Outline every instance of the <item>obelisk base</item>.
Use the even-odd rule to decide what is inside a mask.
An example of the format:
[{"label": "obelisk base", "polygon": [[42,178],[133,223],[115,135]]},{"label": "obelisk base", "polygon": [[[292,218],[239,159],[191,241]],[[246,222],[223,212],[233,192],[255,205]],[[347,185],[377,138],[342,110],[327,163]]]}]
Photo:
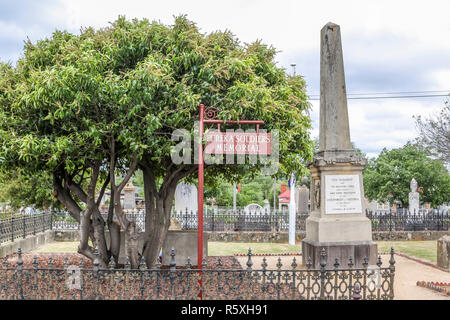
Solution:
[{"label": "obelisk base", "polygon": [[365,258],[367,258],[369,265],[376,265],[377,261],[377,244],[372,241],[360,241],[338,242],[320,242],[304,239],[302,242],[302,259],[303,265],[307,265],[307,262],[310,257],[312,264],[312,268],[320,268],[320,256],[322,249],[325,249],[327,256],[327,264],[326,269],[333,269],[337,258],[339,262],[339,269],[349,268],[349,260],[351,257],[354,265],[353,267],[362,267]]}]

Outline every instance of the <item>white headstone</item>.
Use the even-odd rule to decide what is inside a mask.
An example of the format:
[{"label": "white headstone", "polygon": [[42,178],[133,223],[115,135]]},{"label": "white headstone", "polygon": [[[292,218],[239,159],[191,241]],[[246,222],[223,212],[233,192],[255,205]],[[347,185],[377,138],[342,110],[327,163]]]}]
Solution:
[{"label": "white headstone", "polygon": [[418,186],[417,181],[413,178],[410,185],[411,191],[409,194],[409,212],[412,214],[416,213],[417,214],[419,213],[419,209],[420,201],[419,193],[417,192],[417,188]]},{"label": "white headstone", "polygon": [[264,208],[262,207],[258,204],[249,204],[251,205],[247,205],[244,209],[244,213],[246,214],[250,214],[254,215],[259,214],[257,215],[264,213]]},{"label": "white headstone", "polygon": [[130,178],[130,180],[126,185],[124,188],[124,209],[128,210],[132,210],[136,208],[136,202],[135,191],[136,189],[131,180]]},{"label": "white headstone", "polygon": [[186,213],[186,208],[189,213],[196,213],[198,209],[198,196],[197,187],[191,184],[179,183],[176,188],[175,195],[175,210],[177,213],[181,211]]}]

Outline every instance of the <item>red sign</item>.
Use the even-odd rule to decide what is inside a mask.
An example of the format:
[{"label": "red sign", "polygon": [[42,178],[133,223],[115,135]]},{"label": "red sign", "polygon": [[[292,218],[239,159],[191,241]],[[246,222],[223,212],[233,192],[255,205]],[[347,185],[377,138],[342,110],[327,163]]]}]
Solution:
[{"label": "red sign", "polygon": [[271,155],[271,133],[255,133],[233,132],[224,132],[210,131],[205,135],[207,143],[204,153],[209,154],[223,154],[266,155]]}]

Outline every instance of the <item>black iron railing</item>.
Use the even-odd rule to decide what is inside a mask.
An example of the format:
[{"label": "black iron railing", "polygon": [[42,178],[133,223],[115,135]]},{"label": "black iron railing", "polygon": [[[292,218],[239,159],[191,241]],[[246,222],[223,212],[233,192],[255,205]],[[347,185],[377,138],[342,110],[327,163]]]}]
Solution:
[{"label": "black iron railing", "polygon": [[450,216],[448,211],[431,210],[427,210],[415,212],[411,212],[404,210],[400,210],[396,211],[385,211],[375,212],[367,211],[366,214],[372,223],[372,231],[422,231],[426,230],[433,231],[448,231],[450,224]]},{"label": "black iron railing", "polygon": [[0,243],[15,241],[16,239],[25,238],[30,235],[34,235],[37,233],[43,232],[52,229],[52,215],[49,211],[48,213],[34,214],[11,215],[5,218],[0,220]]},{"label": "black iron railing", "polygon": [[246,267],[242,267],[235,259],[230,269],[223,268],[221,258],[213,268],[208,268],[205,261],[200,269],[191,267],[190,260],[181,270],[175,263],[175,254],[172,248],[171,262],[167,269],[157,265],[155,269],[147,269],[144,260],[138,269],[130,269],[128,258],[124,269],[117,269],[112,262],[107,270],[99,267],[98,252],[92,268],[86,268],[83,263],[76,265],[69,265],[67,257],[63,268],[54,268],[52,256],[45,265],[35,257],[31,265],[25,266],[20,248],[16,261],[13,265],[5,258],[0,268],[0,300],[10,299],[17,300],[101,300],[105,299],[124,300],[136,299],[145,300],[224,300],[348,300],[352,299],[377,300],[389,300],[394,298],[394,282],[395,270],[394,250],[392,249],[388,267],[383,267],[380,256],[376,265],[370,267],[365,258],[363,266],[355,269],[351,258],[347,266],[342,265],[336,260],[333,265],[327,264],[327,255],[324,248],[321,253],[320,269],[313,269],[310,259],[304,267],[298,265],[295,258],[290,266],[284,267],[279,259],[276,269],[268,269],[265,258],[260,268],[254,268],[251,250],[249,250]]},{"label": "black iron railing", "polygon": [[[235,210],[231,208],[207,208],[204,212],[204,230],[208,232],[233,231],[286,232],[289,228],[289,212],[285,210],[264,210],[253,212],[247,212],[242,208]],[[395,211],[365,211],[372,224],[372,231],[448,231],[450,226],[450,216],[448,211],[430,210],[415,212],[411,213],[402,209]],[[0,243],[11,241],[48,230],[79,230],[79,223],[66,212],[62,211],[51,211],[37,214],[28,214],[22,213],[7,215],[0,219]],[[180,212],[171,211],[171,218],[176,219],[182,230],[197,230],[197,212],[184,210]],[[145,232],[145,210],[136,210],[125,214],[128,219],[136,221],[137,226]],[[296,231],[306,231],[306,220],[309,214],[296,214]],[[101,213],[106,222],[107,213]]]}]

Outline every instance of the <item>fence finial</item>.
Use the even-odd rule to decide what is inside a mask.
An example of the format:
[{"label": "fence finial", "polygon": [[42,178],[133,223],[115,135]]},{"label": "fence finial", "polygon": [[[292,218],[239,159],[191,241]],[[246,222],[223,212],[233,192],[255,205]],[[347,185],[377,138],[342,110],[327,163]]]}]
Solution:
[{"label": "fence finial", "polygon": [[169,265],[171,270],[175,270],[176,268],[175,253],[175,249],[173,248],[172,247],[171,252],[170,257],[171,255],[170,265]]},{"label": "fence finial", "polygon": [[266,257],[264,257],[263,260],[263,262],[261,266],[262,266],[264,272],[265,271],[266,271],[267,266],[268,266]]},{"label": "fence finial", "polygon": [[4,256],[3,259],[2,263],[2,267],[3,269],[7,269],[8,267],[8,260],[7,256]]},{"label": "fence finial", "polygon": [[377,261],[377,265],[380,269],[382,265],[382,259],[380,254]]},{"label": "fence finial", "polygon": [[69,265],[69,263],[68,256],[65,256],[64,259],[64,264],[63,262],[64,269],[67,269]]},{"label": "fence finial", "polygon": [[141,259],[139,267],[140,270],[145,270],[147,269],[146,260],[145,262],[145,257],[143,256],[141,256]]},{"label": "fence finial", "polygon": [[281,269],[283,265],[282,264],[280,256],[278,259],[277,265],[276,265],[279,271]]},{"label": "fence finial", "polygon": [[352,269],[354,265],[353,260],[352,256],[351,258],[350,256],[348,266],[351,270]]},{"label": "fence finial", "polygon": [[325,248],[322,248],[320,255],[320,266],[323,270],[326,267],[327,263],[327,254]]},{"label": "fence finial", "polygon": [[334,267],[336,271],[338,269],[340,265],[339,260],[337,257],[335,260]]},{"label": "fence finial", "polygon": [[233,269],[237,269],[238,267],[238,263],[236,257],[233,257],[233,261],[231,267]]},{"label": "fence finial", "polygon": [[249,248],[248,252],[247,256],[248,254],[248,260],[246,264],[247,266],[247,270],[251,270],[252,268],[253,263],[251,259],[252,253],[252,252],[251,248]]},{"label": "fence finial", "polygon": [[114,257],[111,255],[109,265],[108,264],[110,270],[115,269],[116,266]]},{"label": "fence finial", "polygon": [[311,257],[308,257],[306,265],[307,267],[307,269],[311,269],[312,267],[312,261]]},{"label": "fence finial", "polygon": [[296,260],[295,256],[293,259],[293,262],[291,266],[293,270],[296,270],[297,266],[298,266]]},{"label": "fence finial", "polygon": [[51,255],[49,258],[48,265],[49,269],[53,269],[54,263],[53,257]]},{"label": "fence finial", "polygon": [[[34,269],[37,269],[39,265],[38,259],[37,255],[34,255],[32,264]],[[67,270],[67,267],[66,268]]]},{"label": "fence finial", "polygon": [[369,264],[368,259],[366,256],[363,260],[363,263],[362,264],[365,269],[367,269]]},{"label": "fence finial", "polygon": [[394,267],[395,263],[394,255],[395,255],[394,247],[391,247],[391,251],[390,254],[391,256],[389,261],[390,267],[392,270],[396,267]]},{"label": "fence finial", "polygon": [[95,258],[94,256],[93,266],[95,271],[98,271],[100,263],[99,258],[99,254],[98,249],[96,246],[94,250],[94,254]]},{"label": "fence finial", "polygon": [[203,257],[202,263],[201,266],[202,269],[206,269],[207,267],[207,262],[206,257]]},{"label": "fence finial", "polygon": [[186,269],[191,269],[192,267],[190,257],[188,256],[187,258]]},{"label": "fence finial", "polygon": [[18,249],[18,253],[17,266],[18,268],[22,268],[23,264],[22,254],[22,250],[20,246]]}]

